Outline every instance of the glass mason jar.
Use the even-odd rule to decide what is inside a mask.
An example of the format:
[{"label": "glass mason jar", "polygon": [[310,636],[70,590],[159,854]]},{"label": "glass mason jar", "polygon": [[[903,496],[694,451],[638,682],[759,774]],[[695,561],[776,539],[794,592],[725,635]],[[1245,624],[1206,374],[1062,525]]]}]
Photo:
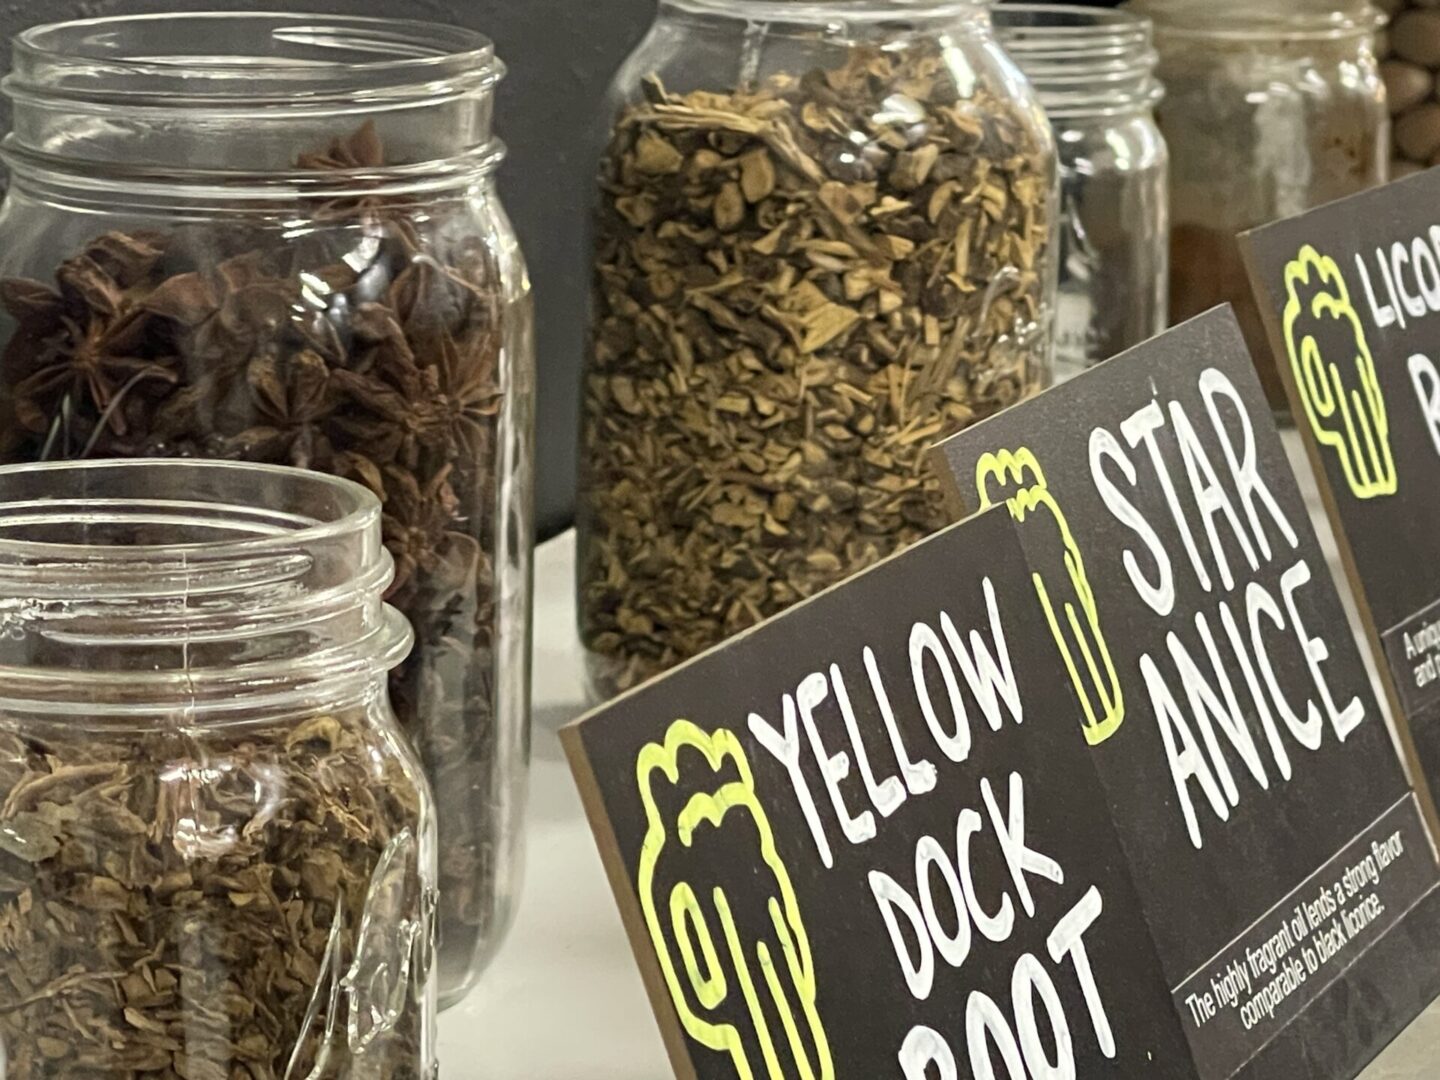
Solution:
[{"label": "glass mason jar", "polygon": [[1161,333],[1167,325],[1169,276],[1168,153],[1153,112],[1164,93],[1154,75],[1156,60],[1149,21],[1132,13],[1052,4],[1002,4],[993,14],[1001,43],[1031,81],[1055,130],[1061,177],[1060,280],[1055,329],[1057,377],[1063,379]]},{"label": "glass mason jar", "polygon": [[387,701],[386,672],[403,659],[413,640],[405,620],[381,599],[394,567],[381,542],[380,504],[356,484],[297,470],[219,462],[129,461],[12,466],[0,469],[0,922],[5,960],[0,966],[0,1071],[10,1078],[155,1076],[433,1079],[435,824],[428,787]]},{"label": "glass mason jar", "polygon": [[1389,120],[1373,42],[1382,17],[1364,0],[1134,0],[1131,7],[1154,17],[1165,98],[1156,111],[1170,148],[1172,237],[1171,318],[1178,323],[1224,301],[1234,304],[1273,405],[1283,414],[1289,409],[1236,242],[1236,234],[1383,183],[1387,179]]},{"label": "glass mason jar", "polygon": [[533,380],[532,314],[525,265],[492,181],[504,148],[491,134],[492,91],[503,70],[488,40],[470,31],[421,23],[328,16],[183,14],[93,20],[31,29],[18,37],[5,90],[14,104],[14,127],[2,151],[12,179],[0,216],[0,461],[142,456],[209,457],[304,467],[359,481],[383,501],[383,535],[398,569],[388,596],[416,628],[416,650],[391,676],[392,701],[428,770],[439,808],[441,1001],[461,997],[506,931],[515,895],[527,742]]},{"label": "glass mason jar", "polygon": [[1053,136],[1028,84],[995,40],[986,0],[827,0],[660,0],[654,25],[617,74],[606,103],[593,242],[593,305],[583,387],[577,581],[580,630],[594,691],[602,696],[627,688],[893,553],[945,523],[937,479],[922,464],[926,446],[1044,387],[1051,380],[1057,178]]}]

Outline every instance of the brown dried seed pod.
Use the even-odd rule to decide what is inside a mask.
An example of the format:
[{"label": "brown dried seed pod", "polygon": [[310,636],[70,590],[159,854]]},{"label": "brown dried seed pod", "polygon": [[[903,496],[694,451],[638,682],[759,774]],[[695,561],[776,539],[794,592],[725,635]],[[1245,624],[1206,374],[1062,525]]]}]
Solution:
[{"label": "brown dried seed pod", "polygon": [[1432,70],[1440,66],[1440,10],[1410,10],[1398,16],[1390,27],[1390,46],[1399,58]]},{"label": "brown dried seed pod", "polygon": [[1434,75],[1426,68],[1397,59],[1382,62],[1381,71],[1386,87],[1388,104],[1392,115],[1401,114],[1431,97],[1436,87]]},{"label": "brown dried seed pod", "polygon": [[1394,136],[1396,146],[1405,157],[1418,162],[1428,161],[1440,148],[1440,103],[1428,102],[1414,108],[1399,118],[1395,123]]}]

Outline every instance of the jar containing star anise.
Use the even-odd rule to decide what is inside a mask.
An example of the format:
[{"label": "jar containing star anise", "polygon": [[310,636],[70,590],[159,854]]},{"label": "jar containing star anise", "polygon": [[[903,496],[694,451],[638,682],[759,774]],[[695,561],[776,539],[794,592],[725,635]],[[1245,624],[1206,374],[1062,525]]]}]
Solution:
[{"label": "jar containing star anise", "polygon": [[394,706],[427,768],[438,806],[442,1002],[457,1001],[494,951],[511,918],[528,747],[527,719],[533,372],[532,315],[524,262],[492,181],[504,149],[491,132],[493,89],[504,71],[488,39],[470,31],[415,22],[264,14],[181,14],[100,19],[35,28],[18,36],[6,91],[14,106],[14,127],[2,150],[12,180],[0,216],[0,461],[23,462],[146,456],[216,458],[296,466],[359,481],[383,502],[383,537],[397,568],[387,598],[414,624],[417,648],[389,679]]}]

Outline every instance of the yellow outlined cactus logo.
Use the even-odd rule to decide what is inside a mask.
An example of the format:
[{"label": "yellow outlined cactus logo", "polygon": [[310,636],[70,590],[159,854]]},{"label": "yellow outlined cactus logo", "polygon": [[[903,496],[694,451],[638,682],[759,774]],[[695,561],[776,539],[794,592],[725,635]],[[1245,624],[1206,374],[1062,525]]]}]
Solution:
[{"label": "yellow outlined cactus logo", "polygon": [[1089,746],[1099,745],[1114,735],[1124,721],[1123,692],[1102,630],[1093,590],[1088,581],[1082,556],[1058,503],[1048,488],[1041,466],[1030,449],[1023,447],[1013,452],[1006,450],[982,456],[977,465],[976,486],[982,510],[1004,501],[1016,523],[1023,526],[1031,519],[1048,518],[1058,532],[1066,574],[1066,583],[1048,582],[1040,570],[1032,573],[1035,588],[1053,635],[1084,711],[1084,734]]},{"label": "yellow outlined cactus logo", "polygon": [[[1285,270],[1287,301],[1284,318],[1284,333],[1290,361],[1307,418],[1318,441],[1335,452],[1352,493],[1360,499],[1394,495],[1399,483],[1389,440],[1389,428],[1385,402],[1363,327],[1338,264],[1307,244]],[[1345,339],[1350,356],[1338,351],[1328,357],[1322,355],[1319,333],[1328,319]]]},{"label": "yellow outlined cactus logo", "polygon": [[[637,781],[647,820],[638,878],[638,892],[651,938],[673,1001],[686,1032],[703,1046],[729,1054],[740,1080],[795,1078],[799,1080],[833,1080],[834,1070],[827,1038],[817,1011],[817,989],[810,948],[789,873],[777,854],[771,825],[754,789],[752,769],[735,734],[722,728],[710,735],[687,720],[673,722],[662,745],[650,743],[637,759]],[[664,892],[664,867],[678,854],[721,837],[741,837],[753,855],[747,865],[746,892],[753,891],[768,868],[771,890],[759,926],[743,927],[723,885],[697,889],[690,881],[677,880]],[[683,805],[669,822],[661,811],[656,782],[662,775]],[[791,1069],[782,1062],[780,1042],[787,1046]],[[724,870],[725,860],[710,860],[706,864]]]}]

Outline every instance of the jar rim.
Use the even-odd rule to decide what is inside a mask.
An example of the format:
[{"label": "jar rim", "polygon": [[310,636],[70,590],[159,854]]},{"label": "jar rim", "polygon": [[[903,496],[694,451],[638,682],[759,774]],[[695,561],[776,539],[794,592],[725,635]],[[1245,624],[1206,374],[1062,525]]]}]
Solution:
[{"label": "jar rim", "polygon": [[[205,11],[172,15],[122,15],[53,23],[30,28],[15,37],[12,66],[0,89],[15,105],[12,127],[0,151],[16,182],[66,203],[116,194],[128,206],[143,192],[157,190],[196,209],[214,205],[242,213],[248,203],[281,204],[305,197],[340,197],[359,185],[376,197],[463,190],[494,173],[505,149],[490,129],[494,87],[506,72],[490,38],[476,30],[444,23],[349,15]],[[387,148],[395,135],[443,123],[444,138],[421,144],[390,162],[309,169],[277,158],[274,147],[321,146],[363,122],[380,121]],[[260,157],[236,157],[214,132],[231,128],[253,134]],[[196,142],[216,152],[197,161]]]},{"label": "jar rim", "polygon": [[373,693],[376,678],[402,661],[414,640],[410,626],[381,596],[394,574],[394,561],[382,543],[380,499],[362,485],[328,474],[279,466],[215,460],[138,458],[54,462],[0,467],[0,710],[65,713],[79,705],[92,717],[121,717],[179,710],[190,716],[231,717],[288,709],[297,704]]},{"label": "jar rim", "polygon": [[[13,38],[13,71],[3,82],[7,96],[55,97],[98,104],[147,100],[185,109],[199,105],[301,103],[342,99],[355,94],[422,97],[439,91],[438,83],[473,91],[495,84],[506,72],[490,38],[476,30],[444,23],[353,15],[206,11],[189,13],[117,15],[44,24],[25,29]],[[186,40],[186,31],[222,31],[231,52],[220,54],[136,52],[128,48],[127,30],[150,42],[156,38],[151,29],[161,24],[179,40]],[[270,43],[268,54],[246,43]],[[126,84],[145,79],[144,89]]]},{"label": "jar rim", "polygon": [[[376,528],[382,512],[378,498],[361,484],[333,475],[275,465],[202,459],[137,458],[105,460],[70,460],[0,466],[0,562],[37,556],[78,558],[103,553],[115,563],[152,561],[157,552],[185,551],[211,558],[256,556],[276,549],[323,543]],[[65,499],[65,485],[83,476],[121,477],[145,475],[147,486],[163,488],[163,474],[192,474],[211,488],[224,477],[265,476],[282,483],[312,488],[315,497],[304,499],[308,506],[324,506],[323,494],[335,498],[344,510],[328,520],[305,519],[297,515],[255,508],[255,536],[217,541],[124,546],[14,539],[4,535],[8,514],[16,508],[77,505],[85,499],[80,493]],[[46,477],[51,494],[42,499],[11,500],[6,493],[7,483],[33,474]],[[265,526],[266,517],[274,524]]]},{"label": "jar rim", "polygon": [[997,0],[659,0],[662,7],[687,13],[750,22],[828,25],[838,20],[860,23],[903,21],[925,22],[970,15],[993,8]]}]

